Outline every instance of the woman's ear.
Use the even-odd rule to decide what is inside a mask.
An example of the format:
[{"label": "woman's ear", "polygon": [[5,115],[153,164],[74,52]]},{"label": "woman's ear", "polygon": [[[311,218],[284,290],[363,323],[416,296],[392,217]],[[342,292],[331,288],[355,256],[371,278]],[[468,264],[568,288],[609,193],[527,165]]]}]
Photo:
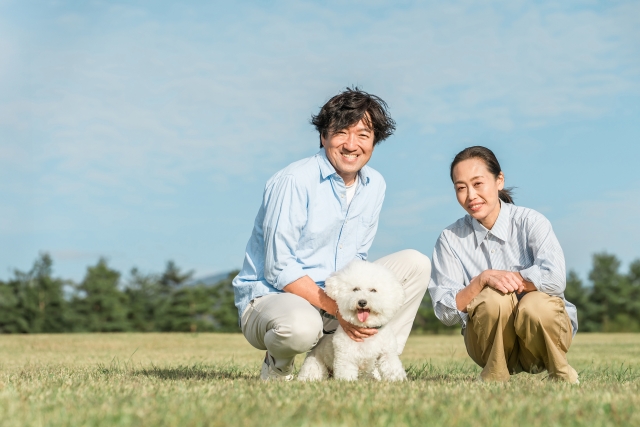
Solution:
[{"label": "woman's ear", "polygon": [[503,172],[502,173],[501,171],[496,180],[497,181],[498,189],[499,190],[503,190],[504,188],[505,180]]}]

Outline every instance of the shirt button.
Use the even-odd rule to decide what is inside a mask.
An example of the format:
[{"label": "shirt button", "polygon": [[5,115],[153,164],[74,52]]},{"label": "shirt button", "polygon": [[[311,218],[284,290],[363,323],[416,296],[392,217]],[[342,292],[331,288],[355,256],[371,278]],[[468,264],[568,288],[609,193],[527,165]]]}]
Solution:
[{"label": "shirt button", "polygon": [[344,198],[344,195],[341,194],[340,197],[343,198]]},{"label": "shirt button", "polygon": [[494,253],[495,251],[496,250],[491,250],[491,253]]},{"label": "shirt button", "polygon": [[344,247],[341,245],[339,245],[339,248],[341,249]]}]

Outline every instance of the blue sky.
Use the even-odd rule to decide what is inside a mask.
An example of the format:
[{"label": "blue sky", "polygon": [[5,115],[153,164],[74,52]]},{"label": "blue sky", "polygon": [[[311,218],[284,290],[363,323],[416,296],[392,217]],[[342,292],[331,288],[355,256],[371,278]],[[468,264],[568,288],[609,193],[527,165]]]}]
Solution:
[{"label": "blue sky", "polygon": [[398,125],[396,134],[376,148],[370,164],[385,176],[388,190],[371,259],[409,246],[430,255],[439,232],[465,213],[457,204],[448,175],[449,161],[463,147],[480,144],[495,150],[510,186],[517,186],[516,203],[539,210],[550,219],[564,249],[567,265],[586,277],[593,252],[607,250],[627,262],[640,257],[640,36],[640,2],[603,2],[374,2],[192,2],[187,5],[164,2],[24,2],[0,0],[0,278],[7,279],[15,268],[27,270],[42,250],[52,254],[56,275],[79,280],[100,255],[125,274],[133,265],[146,272],[161,271],[169,258],[200,276],[239,268],[267,177],[291,162],[318,152],[318,139],[308,119],[324,102],[350,84],[385,98]]}]

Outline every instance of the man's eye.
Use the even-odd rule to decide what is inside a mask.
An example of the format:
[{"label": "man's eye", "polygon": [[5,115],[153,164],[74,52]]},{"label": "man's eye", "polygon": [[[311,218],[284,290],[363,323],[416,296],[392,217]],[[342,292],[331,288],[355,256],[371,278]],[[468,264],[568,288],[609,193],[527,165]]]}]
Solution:
[{"label": "man's eye", "polygon": [[377,290],[372,288],[371,290],[370,288],[370,292],[375,293],[377,292]]},{"label": "man's eye", "polygon": [[353,289],[353,292],[361,291],[359,290],[361,289],[357,287]]},{"label": "man's eye", "polygon": [[475,182],[474,186],[477,187],[483,184],[480,182],[476,183]]}]

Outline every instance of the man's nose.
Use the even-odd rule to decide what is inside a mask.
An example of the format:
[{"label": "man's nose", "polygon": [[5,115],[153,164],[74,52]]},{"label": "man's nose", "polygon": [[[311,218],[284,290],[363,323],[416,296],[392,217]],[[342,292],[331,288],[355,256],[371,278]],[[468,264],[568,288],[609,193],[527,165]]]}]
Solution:
[{"label": "man's nose", "polygon": [[344,145],[347,150],[353,151],[357,149],[357,138],[356,134],[350,133]]}]

